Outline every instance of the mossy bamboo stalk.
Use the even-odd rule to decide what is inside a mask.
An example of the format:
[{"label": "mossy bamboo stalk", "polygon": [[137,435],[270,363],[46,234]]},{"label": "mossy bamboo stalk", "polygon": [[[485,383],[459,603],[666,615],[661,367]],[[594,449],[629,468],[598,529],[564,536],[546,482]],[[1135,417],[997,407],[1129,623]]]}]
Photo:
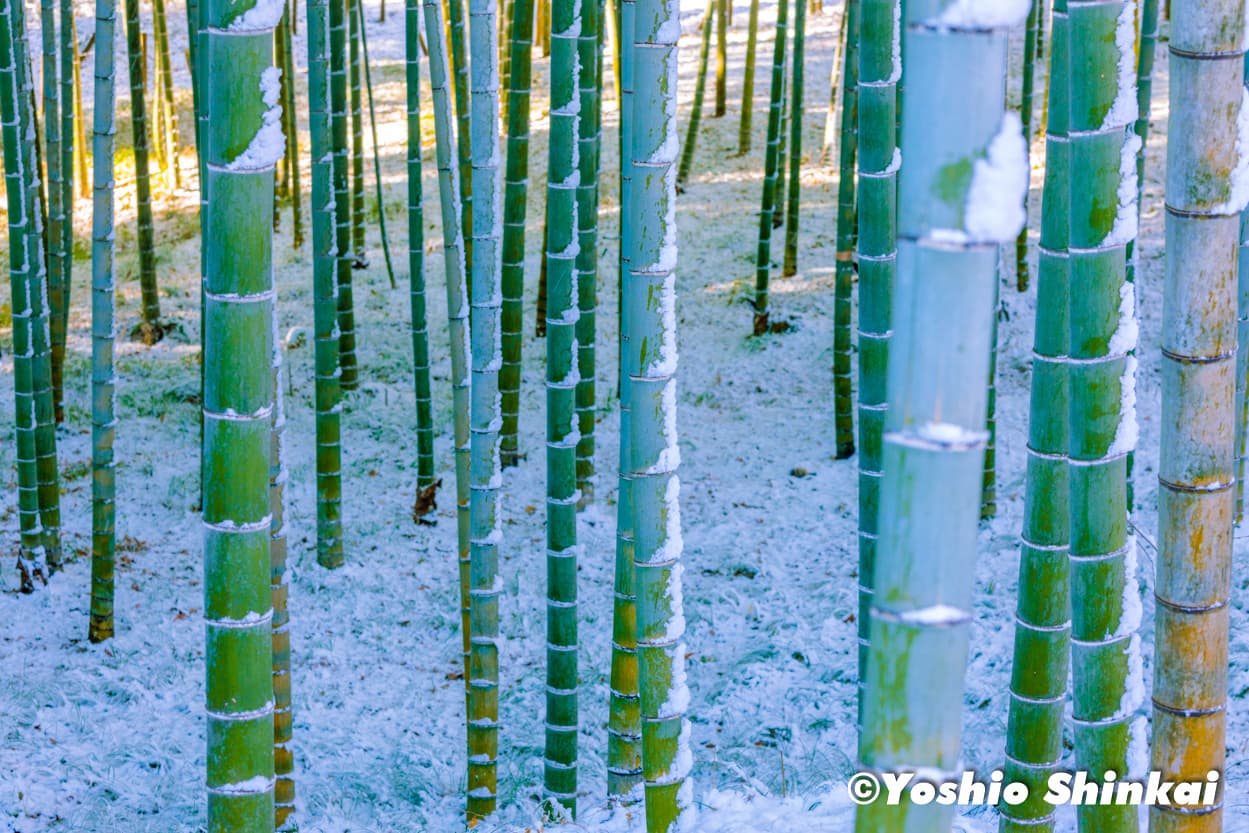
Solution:
[{"label": "mossy bamboo stalk", "polygon": [[365,204],[364,137],[361,53],[360,46],[363,22],[360,8],[361,0],[347,0],[348,28],[351,164],[351,232],[352,266],[356,269],[365,269],[369,265],[365,250],[365,228],[364,224]]},{"label": "mossy bamboo stalk", "polygon": [[530,111],[534,0],[512,0],[511,9],[513,14],[510,46],[510,90],[507,102],[505,192],[504,199],[501,333],[502,337],[503,364],[499,375],[502,401],[501,464],[514,467],[522,457],[519,444],[519,398],[523,344],[523,308],[526,217],[528,200]]},{"label": "mossy bamboo stalk", "polygon": [[242,8],[226,0],[207,0],[204,7],[203,58],[213,81],[205,85],[208,120],[204,136],[206,183],[204,234],[216,244],[206,247],[204,394],[204,581],[205,587],[208,828],[209,833],[267,833],[275,828],[274,762],[273,609],[270,561],[272,526],[269,477],[273,438],[275,328],[271,225],[246,220],[264,215],[272,205],[275,167],[282,154],[279,72],[273,65],[273,28],[281,14],[264,1]]},{"label": "mossy bamboo stalk", "polygon": [[95,22],[96,44],[94,56],[93,121],[93,179],[91,321],[92,338],[91,379],[92,413],[92,545],[89,641],[96,644],[113,637],[115,597],[114,559],[116,546],[114,437],[116,428],[114,351],[115,335],[114,312],[114,184],[115,80],[116,65],[114,52],[116,13],[115,0],[97,0]]},{"label": "mossy bamboo stalk", "polygon": [[[1009,29],[1021,23],[1027,7],[965,6],[945,0],[909,0],[904,4],[901,52],[906,62],[906,93],[902,100],[898,210],[898,268],[894,287],[881,489],[880,522],[859,750],[860,768],[887,773],[921,768],[939,783],[959,766],[964,670],[969,650],[991,340],[999,246],[1013,240],[1024,221],[1022,197],[1028,181],[1020,122],[1004,109]],[[909,794],[899,804],[881,800],[857,808],[856,831],[949,830],[955,807],[911,802]]]},{"label": "mossy bamboo stalk", "polygon": [[453,434],[457,513],[457,545],[461,614],[462,645],[466,698],[471,680],[470,655],[470,422],[469,312],[459,198],[460,190],[456,179],[454,117],[450,88],[451,74],[440,0],[422,0],[429,57],[431,97],[433,106],[446,280],[453,408]]},{"label": "mossy bamboo stalk", "polygon": [[802,147],[804,77],[806,3],[796,2],[793,38],[793,55],[791,74],[791,90],[788,193],[786,203],[786,232],[785,236],[782,275],[787,277],[797,274]]},{"label": "mossy bamboo stalk", "polygon": [[181,189],[181,175],[178,162],[180,145],[176,104],[174,92],[171,53],[167,27],[165,0],[153,0],[153,22],[155,33],[158,59],[162,69],[159,75],[159,87],[156,91],[165,117],[165,123],[162,127],[162,135],[165,141],[163,148],[169,187],[173,189]]},{"label": "mossy bamboo stalk", "polygon": [[856,269],[854,259],[858,241],[857,196],[855,175],[858,153],[859,98],[858,94],[860,23],[860,0],[845,0],[846,28],[841,87],[840,145],[838,156],[838,200],[836,232],[834,324],[834,358],[833,362],[835,453],[837,459],[845,459],[855,454],[854,405],[851,360],[852,295]]},{"label": "mossy bamboo stalk", "polygon": [[313,284],[317,522],[317,564],[333,569],[344,564],[342,511],[341,398],[339,360],[340,341],[336,243],[337,225],[335,182],[336,156],[332,133],[332,69],[330,65],[330,4],[338,0],[307,0],[308,91],[311,175],[311,250],[313,266]]},{"label": "mossy bamboo stalk", "polygon": [[470,646],[468,819],[483,819],[495,811],[497,797],[499,618],[498,552],[502,535],[498,504],[501,475],[499,440],[501,413],[499,401],[499,372],[501,364],[501,230],[499,166],[497,17],[494,0],[470,0],[469,15],[473,59],[471,77],[473,203],[473,247],[470,330],[471,356],[471,393],[470,513],[471,535]]},{"label": "mossy bamboo stalk", "polygon": [[783,165],[781,157],[782,121],[788,23],[788,0],[778,0],[771,79],[771,86],[759,228],[755,262],[756,278],[752,332],[757,336],[768,332],[770,314],[768,293],[770,280],[773,216],[778,203],[779,173]]},{"label": "mossy bamboo stalk", "polygon": [[[417,0],[407,0],[405,4],[405,84],[407,127],[408,264],[409,272],[410,326],[412,342],[416,407],[418,516],[428,514],[435,508],[433,492],[436,486],[432,397],[428,327],[426,305],[426,284],[420,118],[420,8]],[[420,500],[422,495],[428,495],[427,501]]]},{"label": "mossy bamboo stalk", "polygon": [[715,19],[717,7],[723,0],[706,0],[702,20],[700,25],[701,39],[697,68],[695,92],[688,117],[685,137],[682,145],[677,177],[678,190],[682,190],[691,170],[704,102],[712,29]]},{"label": "mossy bamboo stalk", "polygon": [[1244,89],[1246,7],[1240,0],[1178,0],[1173,4],[1169,47],[1171,128],[1168,133],[1166,197],[1167,262],[1163,298],[1162,355],[1162,434],[1159,473],[1159,543],[1155,586],[1157,647],[1153,681],[1152,766],[1165,780],[1205,783],[1209,772],[1221,775],[1213,805],[1199,809],[1157,805],[1150,808],[1150,831],[1221,832],[1229,786],[1221,780],[1225,770],[1233,548],[1235,426],[1237,251],[1240,217],[1249,199],[1249,148],[1241,146],[1249,117],[1249,98]]},{"label": "mossy bamboo stalk", "polygon": [[284,452],[284,437],[286,421],[281,381],[283,360],[275,303],[273,317],[273,352],[272,367],[274,399],[270,429],[269,483],[270,525],[269,550],[271,602],[273,613],[271,628],[271,669],[274,698],[273,739],[275,777],[274,790],[274,830],[294,829],[295,796],[291,672],[291,646],[287,560],[287,541],[285,527],[285,488],[288,478]]},{"label": "mossy bamboo stalk", "polygon": [[338,315],[340,386],[342,390],[354,390],[359,386],[357,362],[352,269],[353,264],[351,226],[352,207],[350,179],[350,123],[348,83],[349,74],[348,27],[348,4],[355,0],[329,0],[329,23],[330,119],[333,160],[333,203],[335,207],[335,236],[334,245],[336,277],[338,285]]},{"label": "mossy bamboo stalk", "polygon": [[747,45],[744,62],[743,79],[742,107],[740,119],[738,143],[738,155],[744,155],[749,152],[751,145],[751,136],[754,96],[755,69],[758,35],[759,0],[751,0],[748,21]]},{"label": "mossy bamboo stalk", "polygon": [[15,425],[18,491],[17,496],[20,543],[16,556],[20,590],[27,593],[34,591],[35,582],[46,583],[47,571],[44,530],[41,525],[37,467],[33,332],[36,322],[31,313],[31,297],[42,256],[39,246],[38,213],[34,207],[39,181],[33,145],[24,139],[32,128],[24,49],[24,7],[13,0],[0,0],[0,122],[2,126],[9,240],[9,262],[13,339]]},{"label": "mossy bamboo stalk", "polygon": [[1054,833],[1054,806],[1041,800],[1048,777],[1060,766],[1063,755],[1063,727],[1070,665],[1071,601],[1069,557],[1071,505],[1068,469],[1069,431],[1069,371],[1068,366],[1070,269],[1068,247],[1070,236],[1070,147],[1067,134],[1071,73],[1066,0],[1054,2],[1048,97],[1052,117],[1047,124],[1045,177],[1043,187],[1028,436],[1024,515],[1020,539],[1019,595],[1017,604],[1006,747],[1006,779],[1027,784],[1030,798],[1021,805],[1001,807],[1001,833]]},{"label": "mossy bamboo stalk", "polygon": [[[630,433],[631,397],[628,375],[628,355],[631,343],[631,319],[626,298],[633,285],[629,272],[633,227],[623,219],[632,216],[633,197],[630,185],[633,179],[632,146],[633,49],[631,41],[617,52],[621,79],[620,170],[620,202],[621,208],[620,247],[618,253],[618,298],[620,433],[619,443],[617,512],[608,729],[607,788],[609,800],[625,804],[636,800],[636,788],[642,781],[642,732],[638,679],[636,591],[634,561],[635,550]],[[618,32],[633,34],[636,0],[620,0]]]},{"label": "mossy bamboo stalk", "polygon": [[[1070,64],[1073,70],[1069,101],[1070,171],[1070,285],[1081,290],[1069,292],[1070,560],[1072,595],[1072,667],[1076,765],[1098,783],[1107,770],[1124,777],[1145,775],[1129,772],[1132,746],[1144,743],[1144,718],[1135,714],[1143,695],[1139,648],[1140,605],[1133,538],[1129,536],[1128,458],[1135,445],[1135,349],[1134,288],[1126,279],[1127,244],[1136,237],[1136,167],[1135,12],[1135,3],[1068,0]],[[1081,806],[1077,810],[1080,827],[1108,831],[1135,831],[1138,827],[1136,807]]]},{"label": "mossy bamboo stalk", "polygon": [[867,663],[874,574],[880,530],[879,521],[884,429],[889,411],[886,389],[892,328],[892,299],[898,264],[897,225],[897,189],[902,157],[897,145],[898,85],[902,75],[900,12],[899,0],[862,0],[858,43],[857,103],[858,189],[856,204],[858,216],[859,326],[859,396],[858,400],[859,506],[858,552],[859,556],[859,610],[858,614],[860,707]]},{"label": "mossy bamboo stalk", "polygon": [[575,399],[579,437],[576,452],[576,482],[579,509],[593,502],[595,465],[594,461],[597,394],[596,375],[598,253],[598,214],[601,136],[603,11],[602,0],[582,0],[582,27],[578,42],[579,77],[578,92],[581,111],[578,140],[579,182],[577,193],[578,234],[577,279],[579,316],[576,331],[578,362],[578,379]]},{"label": "mossy bamboo stalk", "polygon": [[149,162],[148,131],[143,75],[144,71],[138,0],[125,0],[125,17],[133,144],[136,175],[138,242],[142,319],[140,334],[146,344],[155,344],[162,336],[160,307],[155,267],[154,240]]}]

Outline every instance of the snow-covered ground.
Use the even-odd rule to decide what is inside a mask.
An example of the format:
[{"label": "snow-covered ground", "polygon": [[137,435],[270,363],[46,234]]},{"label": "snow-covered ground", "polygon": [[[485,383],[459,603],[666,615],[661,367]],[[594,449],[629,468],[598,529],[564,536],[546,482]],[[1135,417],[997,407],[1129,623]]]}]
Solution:
[{"label": "snow-covered ground", "polygon": [[[747,8],[739,2],[730,42],[729,115],[704,119],[694,174],[680,202],[679,389],[689,658],[699,831],[849,830],[853,813],[844,785],[855,767],[856,462],[833,460],[831,364],[836,170],[818,161],[840,6],[808,18],[805,153],[800,274],[773,282],[773,317],[794,324],[789,333],[749,339],[753,258],[774,5],[763,7],[752,154],[735,158]],[[78,255],[67,367],[68,419],[60,434],[68,568],[33,596],[18,595],[8,555],[0,583],[0,831],[179,831],[204,830],[203,621],[197,486],[197,245],[191,193],[158,209],[158,262],[164,312],[183,326],[154,349],[119,340],[117,638],[102,647],[87,644],[90,515],[86,203],[78,203]],[[401,7],[392,1],[382,24],[375,2],[366,3],[391,241],[401,288],[389,289],[375,229],[370,228],[370,270],[355,273],[363,385],[344,405],[347,566],[331,573],[317,567],[314,549],[312,358],[310,345],[288,352],[289,533],[299,822],[305,831],[449,830],[462,823],[464,731],[450,441],[449,367],[431,128],[426,131],[424,191],[441,493],[437,527],[417,527],[410,519],[416,466],[407,310]],[[544,638],[543,342],[526,337],[521,432],[529,459],[504,475],[500,812],[488,830],[540,828]],[[964,710],[965,762],[984,774],[999,766],[1003,755],[1024,475],[1024,447],[1035,291],[1020,296],[1006,274],[998,372],[999,516],[981,532],[977,603]],[[597,503],[581,515],[582,761],[580,828],[601,831],[640,830],[638,815],[608,809],[604,800],[617,422],[615,403],[616,112],[610,99],[605,108],[599,399]],[[1159,406],[1158,351],[1163,263],[1161,188],[1165,128],[1166,52],[1160,49],[1139,274],[1141,327],[1136,524],[1140,534],[1146,668],[1152,659],[1152,578]],[[1233,609],[1227,829],[1248,832],[1249,639],[1240,577]],[[288,213],[276,244],[281,327],[312,329],[309,251],[291,252]],[[546,149],[545,59],[536,62],[526,328],[531,333]],[[132,191],[119,195],[119,331],[126,333],[139,317]],[[10,553],[17,539],[12,421],[0,417],[0,532]],[[682,54],[682,114],[693,92],[697,7],[689,5]],[[11,352],[4,338],[0,414],[12,414]],[[968,832],[996,830],[992,811],[980,809],[959,820]],[[176,52],[186,43],[181,4],[169,10]],[[1039,212],[1040,158],[1033,176],[1033,229]],[[80,5],[80,31],[91,25]]]}]

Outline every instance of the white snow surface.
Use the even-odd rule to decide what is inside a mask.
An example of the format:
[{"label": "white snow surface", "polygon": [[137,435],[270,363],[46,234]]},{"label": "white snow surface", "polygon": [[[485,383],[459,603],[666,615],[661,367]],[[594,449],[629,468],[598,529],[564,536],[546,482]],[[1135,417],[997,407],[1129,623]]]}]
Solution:
[{"label": "white snow surface", "polygon": [[1018,114],[1008,110],[1004,115],[999,131],[987,146],[985,158],[976,160],[967,196],[964,221],[965,230],[971,239],[984,242],[1007,242],[1015,239],[1027,220],[1023,200],[1029,184],[1030,171],[1027,146],[1022,133],[1022,124]]}]

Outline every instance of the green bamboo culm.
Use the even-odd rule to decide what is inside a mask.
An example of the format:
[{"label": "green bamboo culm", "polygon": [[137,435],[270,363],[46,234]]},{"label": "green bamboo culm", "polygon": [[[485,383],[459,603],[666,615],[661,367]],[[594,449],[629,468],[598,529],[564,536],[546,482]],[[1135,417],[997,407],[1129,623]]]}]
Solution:
[{"label": "green bamboo culm", "polygon": [[579,40],[583,25],[581,0],[553,0],[551,14],[550,128],[546,217],[548,278],[547,336],[546,340],[547,622],[544,794],[547,801],[560,803],[574,819],[576,815],[578,728],[577,526],[576,449],[578,438],[575,398],[579,367],[576,330],[579,317],[577,191],[580,183],[579,138],[581,117],[580,94]]},{"label": "green bamboo culm", "polygon": [[153,25],[156,41],[157,53],[163,69],[159,79],[159,88],[155,91],[164,113],[166,123],[162,132],[165,143],[163,150],[169,182],[173,189],[181,189],[181,174],[178,162],[180,144],[176,103],[174,91],[170,44],[165,6],[165,0],[153,0]]},{"label": "green bamboo culm", "polygon": [[725,115],[727,104],[727,32],[731,14],[729,0],[715,0],[716,46],[715,87],[715,102],[714,117],[721,117]]},{"label": "green bamboo culm", "polygon": [[821,149],[819,159],[822,164],[826,164],[834,157],[839,145],[840,135],[838,131],[839,124],[837,117],[841,79],[841,71],[843,67],[843,55],[846,45],[848,16],[844,11],[839,17],[839,25],[830,74],[830,91],[826,113]]},{"label": "green bamboo culm", "polygon": [[742,109],[740,119],[738,143],[738,155],[744,155],[749,152],[751,145],[751,136],[754,96],[754,84],[758,34],[759,0],[751,0],[749,9],[747,43],[744,62],[743,77]]},{"label": "green bamboo culm", "polygon": [[[628,803],[636,800],[636,789],[642,780],[642,727],[638,685],[637,628],[637,604],[634,563],[635,552],[630,433],[631,396],[628,375],[627,356],[632,342],[629,310],[626,302],[632,283],[628,268],[633,227],[631,220],[633,200],[631,184],[633,177],[630,149],[633,127],[632,110],[634,61],[631,45],[622,45],[618,54],[621,85],[620,166],[620,200],[622,221],[618,256],[619,396],[620,424],[616,540],[614,579],[608,734],[608,796],[613,802]],[[635,0],[620,0],[618,31],[632,37],[636,5]]]},{"label": "green bamboo culm", "polygon": [[499,440],[501,421],[499,374],[501,363],[501,226],[498,166],[498,86],[497,17],[495,0],[470,0],[471,75],[473,210],[473,245],[470,329],[471,357],[470,546],[470,652],[468,806],[468,820],[483,819],[495,811],[497,797],[499,618],[498,552],[502,535],[498,504],[501,475]]},{"label": "green bamboo culm", "polygon": [[[898,181],[898,266],[892,299],[894,337],[890,344],[879,529],[859,751],[859,768],[886,773],[923,768],[936,782],[958,778],[964,677],[971,626],[992,327],[1000,246],[1013,240],[1025,221],[1022,195],[1028,184],[1027,153],[1018,116],[1004,111],[1009,32],[1023,21],[1027,4],[973,6],[947,0],[906,0],[901,48],[908,87],[902,101],[900,150],[903,161]],[[855,829],[861,833],[950,830],[955,807],[913,803],[908,793],[896,805],[880,799],[858,808]]]},{"label": "green bamboo culm", "polygon": [[270,591],[272,609],[271,632],[271,669],[273,692],[274,808],[274,830],[294,830],[295,797],[291,671],[291,646],[287,560],[288,551],[285,524],[285,487],[289,477],[284,455],[284,438],[286,419],[281,381],[282,371],[282,346],[275,303],[272,324],[272,372],[274,401],[271,414],[269,457],[269,485],[270,533],[269,537]]},{"label": "green bamboo culm", "polygon": [[454,117],[450,87],[451,74],[440,0],[422,0],[429,57],[431,98],[433,106],[436,143],[436,161],[439,185],[448,314],[453,417],[454,462],[456,491],[457,547],[460,595],[462,648],[466,698],[470,683],[470,443],[469,312],[459,197],[458,170],[454,162],[455,150]]},{"label": "green bamboo culm", "polygon": [[405,0],[405,84],[407,119],[408,264],[409,270],[410,326],[413,351],[414,383],[416,403],[417,465],[417,494],[413,513],[415,518],[427,517],[436,507],[433,493],[437,490],[434,454],[434,434],[429,343],[426,303],[426,275],[424,257],[424,213],[423,209],[420,119],[420,6],[416,0]]},{"label": "green bamboo culm", "polygon": [[[56,16],[57,0],[40,0],[41,55],[44,146],[46,157],[46,190],[48,221],[46,232],[47,295],[50,308],[51,363],[54,404],[57,422],[63,421],[63,370],[66,336],[62,311],[67,302],[65,293],[66,237],[67,230],[64,217],[61,158],[61,136],[59,68]],[[60,566],[49,561],[48,568],[50,573],[58,572]]]},{"label": "green bamboo culm", "polygon": [[33,145],[23,140],[32,128],[33,113],[26,83],[23,16],[25,7],[11,0],[0,0],[0,101],[9,237],[9,267],[12,305],[16,451],[20,537],[17,564],[21,592],[33,592],[36,582],[46,583],[47,571],[44,530],[41,525],[36,457],[35,368],[38,358],[33,351],[34,331],[38,324],[32,313],[31,295],[37,290],[42,258],[38,228],[38,174]]},{"label": "green bamboo culm", "polygon": [[790,103],[787,94],[792,68],[787,58],[781,81],[781,116],[778,149],[778,164],[772,209],[772,229],[778,229],[784,226],[785,212],[783,206],[783,198],[786,193],[786,175],[787,171],[786,152],[790,110]]},{"label": "green bamboo culm", "polygon": [[1043,186],[1023,524],[1020,537],[1020,562],[1006,747],[1005,779],[1029,786],[1029,799],[1020,805],[1000,807],[1000,833],[1053,833],[1056,825],[1053,805],[1042,800],[1049,776],[1059,768],[1063,755],[1063,727],[1070,665],[1071,599],[1069,559],[1070,500],[1069,467],[1069,371],[1068,367],[1070,270],[1068,246],[1070,235],[1070,149],[1068,131],[1071,74],[1067,0],[1054,3],[1050,54],[1045,178]]},{"label": "green bamboo culm", "polygon": [[507,105],[506,161],[504,195],[502,287],[502,367],[500,374],[503,422],[501,437],[501,461],[504,466],[516,466],[521,458],[518,435],[520,382],[521,378],[525,244],[525,232],[528,198],[531,64],[532,66],[534,0],[512,0],[509,90]]},{"label": "green bamboo culm", "polygon": [[[1069,397],[1071,629],[1074,741],[1077,768],[1091,773],[1090,782],[1111,770],[1121,777],[1144,777],[1144,773],[1129,773],[1133,747],[1145,744],[1145,718],[1137,713],[1144,695],[1137,629],[1141,622],[1135,544],[1129,532],[1128,461],[1136,442],[1134,285],[1126,280],[1127,246],[1137,235],[1135,154],[1140,140],[1133,130],[1137,114],[1135,2],[1068,1],[1071,82],[1069,100],[1070,198]],[[1087,805],[1076,808],[1080,828],[1116,833],[1138,830],[1136,807]]]},{"label": "green bamboo culm", "polygon": [[461,226],[463,238],[466,278],[471,293],[472,273],[473,228],[472,197],[473,191],[471,133],[469,65],[467,39],[465,32],[465,5],[469,0],[446,0],[448,12],[447,25],[449,31],[450,61],[456,118],[457,149],[461,210]]},{"label": "green bamboo culm", "polygon": [[838,189],[836,233],[834,321],[834,358],[833,362],[835,453],[837,459],[847,459],[855,454],[854,401],[851,360],[853,287],[856,272],[855,253],[858,243],[857,195],[855,174],[858,156],[859,79],[860,0],[845,0],[846,26],[842,73]]},{"label": "green bamboo culm", "polygon": [[292,225],[292,247],[297,250],[302,248],[304,240],[304,231],[302,201],[302,186],[297,122],[295,70],[293,44],[293,22],[295,14],[292,8],[281,27],[281,37],[284,47],[282,51],[283,89],[283,112],[285,120],[286,146],[286,156],[290,169],[290,180],[289,197],[291,201]]},{"label": "green bamboo culm", "polygon": [[126,37],[136,184],[137,241],[138,245],[142,316],[139,332],[142,341],[150,345],[159,341],[163,333],[160,320],[160,308],[156,275],[149,158],[147,114],[144,92],[144,70],[139,11],[139,0],[125,0]]},{"label": "green bamboo culm", "polygon": [[317,511],[317,564],[334,569],[344,563],[342,512],[341,394],[339,366],[338,285],[337,278],[335,164],[332,136],[332,70],[330,64],[330,3],[336,0],[307,0],[308,89],[311,172],[311,231],[314,331],[316,477]]},{"label": "green bamboo culm", "polygon": [[273,32],[283,5],[266,0],[242,9],[226,0],[205,0],[202,56],[213,81],[205,84],[207,117],[203,151],[207,178],[203,233],[214,244],[207,247],[204,323],[204,579],[205,583],[208,833],[268,833],[274,829],[275,732],[272,628],[270,463],[273,443],[275,322],[271,225],[246,220],[267,215],[273,203],[274,171],[285,147],[281,131],[280,70],[273,66]]},{"label": "green bamboo culm", "polygon": [[1137,84],[1138,112],[1134,130],[1141,140],[1141,146],[1137,155],[1137,203],[1139,212],[1145,179],[1146,148],[1149,132],[1149,124],[1152,101],[1152,78],[1159,32],[1159,14],[1160,0],[1141,0],[1140,17],[1140,29],[1137,60]]},{"label": "green bamboo culm", "polygon": [[357,363],[352,269],[351,228],[352,205],[350,188],[349,107],[348,81],[349,73],[347,4],[355,0],[329,0],[330,125],[333,168],[333,202],[335,209],[335,228],[334,249],[337,287],[340,388],[345,391],[357,389],[359,383]]},{"label": "green bamboo culm", "polygon": [[857,619],[859,642],[859,703],[862,708],[873,595],[873,581],[879,537],[880,492],[883,463],[883,434],[889,411],[886,388],[892,327],[892,297],[898,265],[897,224],[897,189],[902,156],[897,145],[898,85],[902,75],[900,0],[862,0],[859,36],[857,86],[858,190],[856,203],[858,216],[859,326],[858,335],[859,357],[858,413],[859,486],[858,537],[859,573],[859,609]]},{"label": "green bamboo culm", "polygon": [[397,289],[398,285],[395,277],[386,224],[381,169],[376,112],[371,75],[367,30],[362,17],[363,13],[361,5],[357,4],[355,13],[360,19],[359,31],[363,73],[365,85],[365,96],[369,111],[369,122],[372,144],[372,157],[375,191],[375,198],[378,215],[379,234],[383,253],[383,257],[391,289]]},{"label": "green bamboo culm", "polygon": [[[1039,23],[1044,14],[1044,0],[1038,0],[1031,5],[1024,28],[1024,48],[1021,70],[1022,79],[1021,84],[1020,114],[1029,151],[1031,147],[1035,84],[1039,42],[1041,36]],[[1015,241],[1015,253],[1016,287],[1019,292],[1027,291],[1030,280],[1028,258],[1028,229],[1026,224]]]},{"label": "green bamboo culm", "polygon": [[1233,568],[1234,448],[1238,274],[1237,257],[1241,215],[1249,201],[1249,149],[1243,140],[1249,123],[1249,95],[1244,88],[1246,7],[1242,0],[1173,0],[1169,48],[1171,126],[1168,132],[1166,188],[1166,265],[1162,319],[1162,450],[1158,475],[1159,531],[1155,592],[1156,649],[1152,693],[1152,768],[1166,781],[1206,781],[1208,772],[1221,775],[1214,803],[1195,816],[1190,808],[1157,805],[1150,808],[1149,829],[1154,833],[1221,832],[1229,788],[1225,783],[1231,597]]},{"label": "green bamboo culm", "polygon": [[352,266],[356,269],[366,269],[368,264],[365,248],[365,228],[364,224],[365,196],[364,147],[362,77],[360,46],[362,30],[361,11],[361,0],[347,0],[348,28],[350,132],[351,147],[350,152],[351,232]]},{"label": "green bamboo culm", "polygon": [[[77,47],[77,32],[73,0],[61,0],[59,15],[63,25],[59,29],[61,101],[65,103],[60,110],[62,143],[60,164],[62,171],[62,203],[66,232],[64,239],[65,243],[64,287],[65,305],[59,310],[62,317],[61,327],[68,329],[68,310],[71,294],[74,231],[73,221],[75,201],[79,183],[86,179],[86,165],[84,141],[85,129],[82,123],[82,99],[79,72],[80,57]],[[58,423],[63,418],[58,414]]]},{"label": "green bamboo culm", "polygon": [[578,91],[581,113],[578,138],[579,180],[577,192],[578,253],[576,262],[579,313],[576,331],[578,366],[576,401],[578,436],[576,455],[576,480],[579,509],[593,503],[595,466],[594,461],[597,394],[596,377],[598,254],[598,220],[600,153],[602,129],[601,108],[603,19],[602,0],[582,0],[582,25],[578,43],[579,78]]},{"label": "green bamboo culm", "polygon": [[778,174],[783,165],[781,156],[782,118],[788,23],[788,0],[778,0],[771,79],[771,86],[758,240],[755,259],[756,279],[752,333],[757,336],[767,333],[770,325],[769,296],[773,218],[779,199]]},{"label": "green bamboo culm", "polygon": [[712,28],[715,18],[717,5],[722,0],[706,0],[703,16],[700,26],[701,42],[698,61],[695,92],[688,118],[685,137],[683,141],[677,177],[678,188],[682,190],[691,170],[704,101]]},{"label": "green bamboo culm", "polygon": [[[83,102],[81,74],[83,55],[79,46],[78,33],[72,0],[62,0],[62,13],[70,22],[69,32],[62,32],[62,74],[68,62],[70,74],[69,84],[73,86],[73,108],[68,117],[72,124],[73,138],[70,149],[73,156],[71,191],[79,198],[85,200],[90,198],[90,180],[88,170],[88,146],[86,140],[86,121]],[[73,218],[72,210],[67,212],[67,218]],[[61,120],[66,121],[64,112]]]},{"label": "green bamboo culm", "polygon": [[92,545],[89,641],[98,643],[113,637],[115,588],[114,563],[116,540],[115,513],[115,473],[114,438],[116,424],[114,350],[114,239],[115,35],[116,13],[114,0],[97,0],[95,21],[96,43],[94,56],[92,257],[91,312],[92,346],[91,369],[92,412]]},{"label": "green bamboo culm", "polygon": [[802,145],[804,78],[804,58],[806,3],[795,0],[794,12],[793,57],[791,68],[790,88],[791,100],[790,110],[789,169],[782,276],[789,277],[797,274],[800,195],[800,177],[802,153]]},{"label": "green bamboo culm", "polygon": [[693,813],[691,729],[686,715],[690,697],[686,681],[682,579],[683,575],[675,375],[677,370],[676,301],[677,230],[673,221],[677,187],[671,172],[676,163],[676,53],[679,34],[679,0],[637,0],[631,46],[634,94],[625,117],[634,123],[630,132],[631,204],[625,222],[631,224],[627,305],[630,330],[626,377],[631,407],[628,423],[633,518],[637,656],[646,832],[667,833],[681,829]]}]

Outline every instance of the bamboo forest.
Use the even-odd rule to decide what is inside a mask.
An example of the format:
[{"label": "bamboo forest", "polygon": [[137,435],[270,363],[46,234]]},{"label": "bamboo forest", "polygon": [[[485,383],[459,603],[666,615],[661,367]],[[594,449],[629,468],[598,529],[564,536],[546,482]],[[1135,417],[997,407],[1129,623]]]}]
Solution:
[{"label": "bamboo forest", "polygon": [[0,0],[0,130],[4,161],[0,299],[0,833],[372,833],[449,831],[639,833],[1249,833],[1249,17],[1245,0]]}]

